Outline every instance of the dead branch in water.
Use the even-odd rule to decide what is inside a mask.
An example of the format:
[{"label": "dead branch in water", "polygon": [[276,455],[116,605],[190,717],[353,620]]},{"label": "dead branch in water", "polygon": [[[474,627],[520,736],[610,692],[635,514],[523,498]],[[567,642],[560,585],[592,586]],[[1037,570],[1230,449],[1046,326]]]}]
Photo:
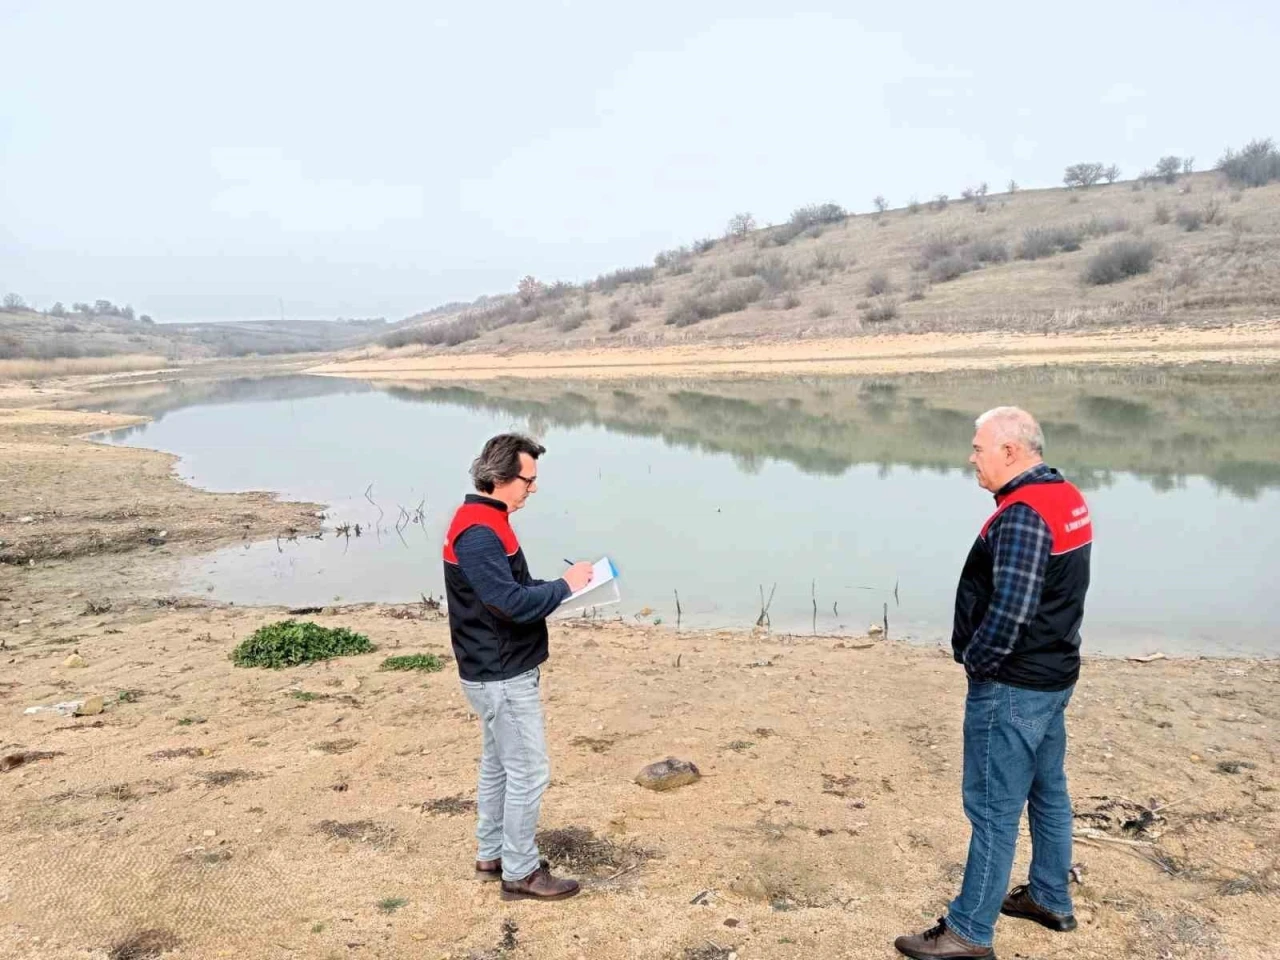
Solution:
[{"label": "dead branch in water", "polygon": [[816,579],[811,580],[812,621],[812,632],[816,637],[816,623],[818,612],[818,606],[816,600]]},{"label": "dead branch in water", "polygon": [[373,499],[371,495],[373,484],[371,482],[364,493],[364,498],[379,511],[379,515],[378,519],[375,523],[375,533],[380,541],[380,534],[381,524],[385,515],[382,509]]},{"label": "dead branch in water", "polygon": [[776,581],[772,588],[767,603],[763,592],[763,584],[760,585],[761,611],[756,623],[756,627],[771,626],[771,620],[769,615],[769,611],[776,591]]}]

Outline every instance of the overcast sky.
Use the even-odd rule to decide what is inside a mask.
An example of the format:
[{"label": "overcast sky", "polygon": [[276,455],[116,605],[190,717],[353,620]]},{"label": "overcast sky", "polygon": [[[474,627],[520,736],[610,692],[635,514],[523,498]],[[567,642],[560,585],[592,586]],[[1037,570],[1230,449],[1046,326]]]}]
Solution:
[{"label": "overcast sky", "polygon": [[834,201],[861,212],[879,192],[897,204],[978,183],[1056,186],[1066,163],[1082,160],[1116,162],[1130,176],[1165,154],[1194,155],[1199,168],[1253,137],[1278,135],[1274,97],[1280,2],[1121,0],[1106,4],[903,2],[856,3],[648,2],[330,3],[0,1],[0,287],[39,305],[105,297],[166,320],[276,316],[306,317],[385,316],[394,320],[443,302],[511,289],[521,275],[577,280],[650,260],[656,251],[722,232],[727,217],[742,209],[776,223],[801,203]]}]

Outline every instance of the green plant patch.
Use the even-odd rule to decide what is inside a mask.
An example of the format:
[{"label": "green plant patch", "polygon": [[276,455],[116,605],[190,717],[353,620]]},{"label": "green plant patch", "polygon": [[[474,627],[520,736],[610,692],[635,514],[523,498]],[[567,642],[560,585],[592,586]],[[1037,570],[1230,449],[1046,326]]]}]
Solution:
[{"label": "green plant patch", "polygon": [[435,654],[428,653],[388,657],[383,662],[380,669],[385,670],[400,671],[415,670],[429,672],[436,672],[442,670],[445,662]]},{"label": "green plant patch", "polygon": [[308,621],[296,621],[291,619],[262,626],[236,647],[230,656],[236,666],[279,668],[326,660],[336,657],[368,653],[376,649],[367,637],[342,627],[330,629]]}]

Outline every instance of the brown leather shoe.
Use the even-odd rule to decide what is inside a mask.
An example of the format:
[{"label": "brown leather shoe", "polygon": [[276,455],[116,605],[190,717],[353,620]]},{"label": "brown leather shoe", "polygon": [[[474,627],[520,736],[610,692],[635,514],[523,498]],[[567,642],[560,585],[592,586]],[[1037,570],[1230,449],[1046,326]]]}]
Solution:
[{"label": "brown leather shoe", "polygon": [[575,880],[555,878],[544,861],[535,871],[523,879],[515,882],[503,880],[501,884],[501,898],[506,901],[528,899],[548,901],[566,899],[575,895],[580,891],[580,884]]},{"label": "brown leather shoe", "polygon": [[1014,888],[1004,899],[1001,910],[1002,915],[1011,917],[1031,920],[1051,930],[1058,932],[1068,932],[1077,929],[1077,922],[1073,914],[1062,915],[1052,912],[1042,907],[1031,898],[1028,885],[1021,885]]},{"label": "brown leather shoe", "polygon": [[976,945],[964,939],[948,928],[944,919],[940,918],[936,926],[918,935],[900,937],[895,940],[894,946],[901,953],[916,960],[996,960],[993,948]]},{"label": "brown leather shoe", "polygon": [[[502,877],[502,863],[501,858],[490,860],[476,860],[475,865],[476,878],[484,882],[500,881]],[[549,868],[549,861],[540,858],[540,866]]]}]

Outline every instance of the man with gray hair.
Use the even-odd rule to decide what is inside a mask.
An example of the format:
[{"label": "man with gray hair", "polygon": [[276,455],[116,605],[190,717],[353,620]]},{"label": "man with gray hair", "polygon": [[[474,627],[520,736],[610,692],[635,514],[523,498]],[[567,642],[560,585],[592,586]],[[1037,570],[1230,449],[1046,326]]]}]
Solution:
[{"label": "man with gray hair", "polygon": [[537,489],[537,461],[546,448],[521,434],[504,434],[490,438],[470,469],[477,493],[468,495],[455,515],[444,540],[444,574],[452,645],[465,695],[482,723],[482,752],[479,770],[476,876],[483,880],[501,880],[501,899],[560,900],[578,893],[578,882],[554,877],[540,858],[535,836],[541,800],[550,778],[540,691],[540,665],[548,659],[547,617],[572,593],[589,584],[593,567],[587,563],[574,564],[557,581],[534,580],[509,519]]},{"label": "man with gray hair", "polygon": [[[1072,812],[1064,767],[1066,744],[1064,714],[1080,671],[1080,629],[1089,580],[1092,531],[1089,510],[1079,490],[1042,461],[1044,436],[1033,416],[1016,407],[998,407],[977,418],[970,459],[980,485],[994,494],[997,508],[981,529],[963,568],[957,593],[952,643],[956,661],[963,664],[969,679],[964,719],[963,806],[973,829],[962,887],[944,919],[920,935],[899,937],[894,946],[911,958],[993,958],[994,927],[999,914],[1031,920],[1057,932],[1076,928],[1068,885],[1072,851]],[[1033,848],[1028,882],[1005,894],[1014,858],[1020,817],[1027,806]]]}]

